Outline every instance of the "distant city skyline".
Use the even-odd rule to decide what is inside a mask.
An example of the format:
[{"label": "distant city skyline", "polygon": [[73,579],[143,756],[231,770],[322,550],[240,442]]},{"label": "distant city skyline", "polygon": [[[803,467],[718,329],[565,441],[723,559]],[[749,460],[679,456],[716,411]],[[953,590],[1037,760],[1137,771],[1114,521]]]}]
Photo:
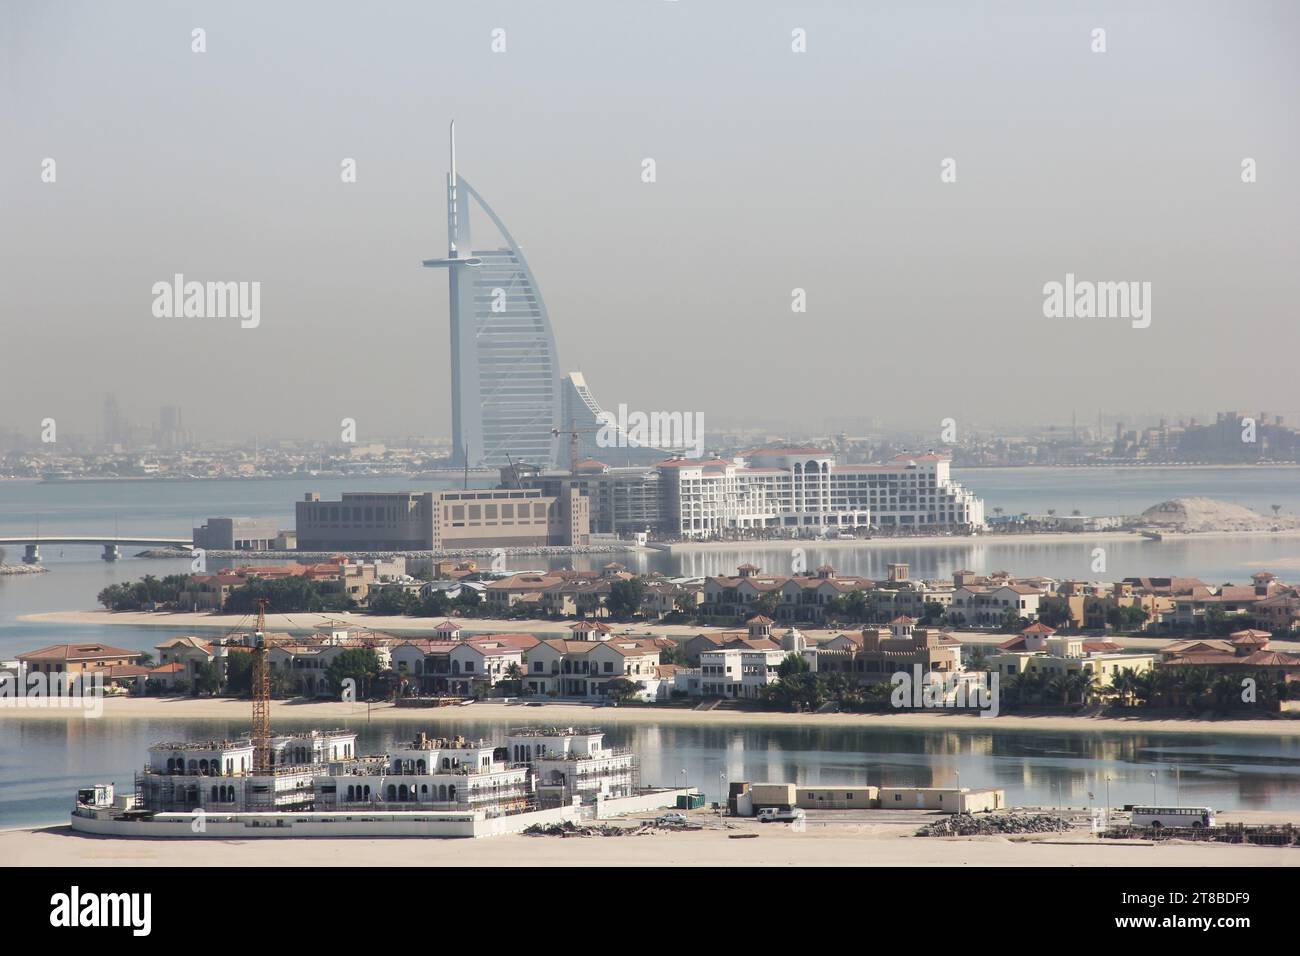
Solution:
[{"label": "distant city skyline", "polygon": [[[1259,3],[1227,16],[1161,1],[1135,8],[1007,2],[988,9],[956,3],[854,10],[831,4],[754,16],[746,3],[457,7],[400,4],[358,23],[350,6],[328,2],[259,9],[211,5],[128,14],[92,4],[8,4],[0,14],[8,148],[0,160],[1,252],[9,263],[0,427],[34,438],[48,417],[67,435],[101,431],[103,394],[113,392],[127,421],[155,421],[159,406],[185,407],[185,429],[210,441],[286,436],[328,440],[351,418],[362,442],[393,435],[452,435],[446,305],[422,261],[439,242],[446,127],[458,118],[463,163],[522,244],[546,294],[558,351],[606,405],[703,413],[707,430],[752,426],[789,434],[835,433],[866,421],[921,431],[952,417],[961,429],[1133,417],[1119,409],[1153,409],[1174,421],[1236,407],[1293,416],[1300,189],[1287,163],[1300,151],[1300,124],[1289,102],[1300,75],[1291,47],[1300,13],[1291,3]],[[1043,285],[1073,274],[1090,281],[1151,283],[1151,323],[1043,317]],[[179,273],[200,282],[260,282],[261,322],[153,316],[150,287]],[[1095,27],[1110,38],[1104,55],[1089,49]],[[807,53],[791,50],[792,29],[807,31]],[[191,51],[191,30],[206,29],[206,52]],[[495,28],[507,30],[506,52],[492,52]],[[807,312],[791,312],[794,290],[806,294]],[[1246,158],[1259,176],[1242,182]]]},{"label": "distant city skyline", "polygon": [[[59,426],[60,433],[87,446],[119,445],[140,449],[156,444],[172,449],[183,443],[201,451],[205,447],[299,443],[345,447],[336,429],[323,434],[259,433],[250,436],[197,432],[188,427],[188,412],[176,405],[122,407],[115,391],[98,396],[96,417],[88,412],[72,420],[74,427]],[[983,439],[1014,439],[1051,433],[1068,434],[1076,426],[1080,437],[1090,434],[1103,441],[1112,437],[1117,422],[1127,431],[1156,428],[1163,421],[1172,428],[1194,422],[1201,425],[1213,424],[1223,408],[1200,411],[1104,411],[1100,417],[1079,415],[1076,420],[975,421],[971,433],[951,444],[966,445],[974,434]],[[878,420],[835,421],[820,429],[804,423],[729,418],[715,423],[715,439],[737,434],[762,433],[795,441],[817,436],[926,436],[926,428]],[[452,435],[413,428],[368,435],[360,444],[375,442],[438,442],[454,448]],[[20,423],[0,421],[0,453],[10,447],[39,446],[39,429],[24,429]],[[1300,428],[1300,411],[1253,409],[1243,404],[1232,411],[1251,416],[1265,415],[1268,422],[1280,417],[1288,428]],[[596,454],[589,415],[580,434],[580,454],[586,458]],[[933,427],[934,437],[930,444],[942,445],[940,427]],[[562,448],[561,466],[567,466],[567,450]],[[586,389],[583,382],[573,395],[578,396]],[[648,463],[658,459],[638,455]],[[559,441],[567,445],[567,432]],[[55,454],[59,448],[45,448]]]}]

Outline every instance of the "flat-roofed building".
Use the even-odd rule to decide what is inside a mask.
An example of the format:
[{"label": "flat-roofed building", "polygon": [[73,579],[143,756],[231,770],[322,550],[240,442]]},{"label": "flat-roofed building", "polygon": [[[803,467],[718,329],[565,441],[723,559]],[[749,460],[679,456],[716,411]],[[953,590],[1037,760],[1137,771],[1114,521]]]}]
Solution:
[{"label": "flat-roofed building", "polygon": [[355,759],[334,765],[314,780],[315,809],[340,810],[359,809],[463,811],[478,811],[490,818],[527,810],[532,801],[528,767],[508,763],[493,745],[485,741],[469,741],[461,737],[433,738],[419,732],[411,742],[393,746],[384,755]]},{"label": "flat-roofed building", "polygon": [[871,464],[838,464],[834,455],[819,448],[760,448],[732,458],[674,459],[659,464],[663,493],[663,528],[673,534],[695,538],[754,532],[813,536],[828,533],[849,534],[873,528],[896,531],[980,529],[985,525],[983,501],[951,478],[949,458],[938,454],[900,455],[887,462]]},{"label": "flat-roofed building", "polygon": [[969,788],[939,788],[917,787],[902,788],[880,787],[879,792],[879,808],[884,809],[915,809],[936,810],[949,813],[966,813],[987,812],[1005,808],[1005,791],[1000,788],[973,789]]},{"label": "flat-roofed building", "polygon": [[309,493],[296,506],[297,534],[299,551],[434,551],[479,548],[585,545],[589,540],[588,502],[575,488],[551,497],[536,489],[471,489],[458,491],[414,493],[344,493],[338,501],[321,501],[317,493]]},{"label": "flat-roofed building", "polygon": [[664,498],[660,472],[657,467],[612,467],[599,460],[587,459],[579,462],[571,472],[543,472],[534,468],[505,468],[501,470],[503,487],[535,488],[546,495],[559,497],[572,487],[588,501],[590,529],[591,533],[624,535],[658,529],[664,524]]},{"label": "flat-roofed building", "polygon": [[628,749],[605,746],[603,732],[595,729],[569,728],[529,728],[510,732],[506,740],[507,760],[530,764],[534,773],[538,804],[542,808],[570,805],[576,799],[585,804],[592,804],[602,799],[633,795],[638,785],[637,757]]},{"label": "flat-roofed building", "polygon": [[203,526],[193,529],[193,547],[211,550],[233,550],[264,551],[278,549],[281,545],[280,531],[276,519],[241,517],[216,517],[206,519]]},{"label": "flat-roofed building", "polygon": [[313,783],[316,778],[326,773],[331,762],[356,758],[356,733],[344,730],[311,732],[275,736],[270,740],[271,767],[268,773],[254,771],[254,743],[247,737],[221,741],[161,743],[149,748],[149,764],[135,779],[135,787],[141,798],[141,808],[158,812],[273,810],[311,809],[314,803]]}]

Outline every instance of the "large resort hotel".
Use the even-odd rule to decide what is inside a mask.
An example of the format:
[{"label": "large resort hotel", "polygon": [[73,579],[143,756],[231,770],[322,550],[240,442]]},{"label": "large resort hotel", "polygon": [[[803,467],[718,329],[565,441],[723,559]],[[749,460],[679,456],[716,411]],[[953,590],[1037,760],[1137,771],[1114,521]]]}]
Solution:
[{"label": "large resort hotel", "polygon": [[950,478],[948,458],[936,454],[902,455],[885,464],[837,464],[834,456],[813,447],[759,449],[732,460],[675,460],[661,464],[668,500],[678,502],[675,531],[685,537],[708,537],[728,530],[825,528],[845,530],[870,528],[901,529],[974,527],[984,524],[983,501]]},{"label": "large resort hotel", "polygon": [[[554,332],[538,284],[519,246],[497,214],[457,171],[454,121],[450,132],[450,170],[447,177],[448,255],[423,261],[424,267],[448,269],[454,464],[473,468],[499,467],[525,461],[545,468],[566,467],[595,453],[600,409],[580,372],[561,376]],[[649,464],[672,456],[674,450],[648,447],[620,430],[616,465]],[[498,248],[473,248],[470,210],[478,208],[500,235]]]}]

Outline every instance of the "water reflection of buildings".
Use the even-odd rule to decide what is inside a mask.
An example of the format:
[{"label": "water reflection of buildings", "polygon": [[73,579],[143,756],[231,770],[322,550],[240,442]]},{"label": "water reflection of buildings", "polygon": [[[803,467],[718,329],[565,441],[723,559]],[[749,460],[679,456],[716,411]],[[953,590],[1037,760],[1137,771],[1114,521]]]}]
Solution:
[{"label": "water reflection of buildings", "polygon": [[[998,730],[995,721],[974,721],[974,729],[925,731],[806,724],[745,726],[610,723],[607,738],[613,745],[630,747],[641,755],[643,781],[667,786],[679,782],[681,770],[713,800],[719,791],[720,780],[787,781],[806,786],[850,785],[1002,787],[1011,805],[1053,805],[1059,801],[1077,807],[1104,803],[1108,774],[1112,806],[1152,801],[1151,771],[1157,773],[1154,791],[1159,799],[1226,809],[1300,809],[1300,741],[1261,736],[1233,737],[1205,734],[1051,732]],[[50,800],[49,822],[64,812],[66,776],[71,770],[127,783],[138,750],[159,736],[224,737],[242,729],[242,721],[127,721],[87,720],[80,713],[66,719],[7,717],[0,785],[11,791],[16,782]],[[367,725],[361,705],[352,724],[365,751],[383,751],[410,735],[406,723],[377,719]],[[428,722],[493,740],[510,728],[499,722],[442,719],[430,713]],[[1174,766],[1180,767],[1177,799]],[[307,724],[286,721],[286,729]]]}]

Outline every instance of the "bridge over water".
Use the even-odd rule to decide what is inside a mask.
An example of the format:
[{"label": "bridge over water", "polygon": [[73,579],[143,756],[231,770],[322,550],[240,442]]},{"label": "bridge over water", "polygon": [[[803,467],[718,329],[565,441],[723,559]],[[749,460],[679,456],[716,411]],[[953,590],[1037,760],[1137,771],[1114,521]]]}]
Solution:
[{"label": "bridge over water", "polygon": [[0,547],[8,545],[22,545],[25,549],[23,561],[28,564],[40,564],[40,547],[63,545],[97,545],[103,548],[102,559],[109,562],[119,560],[121,547],[158,547],[167,546],[192,550],[192,539],[152,536],[113,536],[85,535],[0,537]]}]

